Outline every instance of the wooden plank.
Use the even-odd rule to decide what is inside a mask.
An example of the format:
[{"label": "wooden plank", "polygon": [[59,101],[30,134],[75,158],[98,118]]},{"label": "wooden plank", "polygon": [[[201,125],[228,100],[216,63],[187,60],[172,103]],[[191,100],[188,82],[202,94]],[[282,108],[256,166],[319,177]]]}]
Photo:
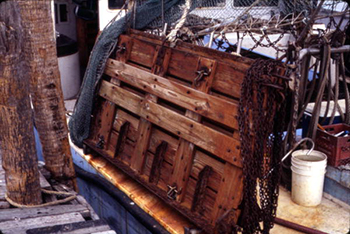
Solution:
[{"label": "wooden plank", "polygon": [[[107,100],[98,98],[95,105],[99,107],[94,110],[93,117],[93,123],[91,127],[90,133],[90,137],[95,143],[99,147],[106,150],[109,150],[111,134],[113,126],[114,118],[116,112],[116,108],[114,103],[110,102]],[[113,77],[110,82],[111,83],[117,86],[120,86],[120,82],[117,78]]]},{"label": "wooden plank", "polygon": [[145,160],[147,152],[147,150],[150,138],[151,130],[151,124],[149,121],[142,118],[140,121],[138,132],[137,136],[138,136],[131,161],[131,168],[132,168],[136,171],[141,174],[143,173],[143,167]]},{"label": "wooden plank", "polygon": [[56,215],[46,216],[33,218],[23,219],[16,219],[18,220],[0,222],[1,231],[5,234],[9,233],[24,234],[29,229],[55,225],[77,222],[85,221],[83,217],[82,217],[80,213],[75,212],[73,213],[68,213]]},{"label": "wooden plank", "polygon": [[6,201],[0,201],[0,209],[6,209],[10,208],[10,204]]},{"label": "wooden plank", "polygon": [[[208,220],[211,220],[213,207],[215,203],[216,193],[210,189],[206,189],[206,192],[202,205],[203,208],[201,216]],[[194,179],[190,177],[189,181],[188,182],[187,192],[181,205],[188,207],[189,211],[191,208],[192,204],[195,193],[195,191],[197,180]],[[210,223],[210,222],[211,221],[207,222]]]},{"label": "wooden plank", "polygon": [[[161,98],[171,102],[208,118],[226,125],[231,128],[238,129],[238,101],[228,101],[218,97],[203,93],[194,89],[170,80],[161,77],[131,66],[126,64],[121,63],[115,60],[109,59],[107,63],[105,73],[110,76],[114,77],[119,76],[121,80],[138,88],[153,94]],[[213,80],[213,85],[218,81]]]},{"label": "wooden plank", "polygon": [[240,94],[241,84],[243,81],[245,74],[246,70],[240,71],[238,67],[234,67],[226,64],[220,63],[218,63],[217,67],[216,76],[213,82],[212,88],[222,93],[235,97],[235,98],[239,99],[241,95]]},{"label": "wooden plank", "polygon": [[[98,149],[94,145],[90,145],[90,147],[103,157],[98,157],[84,156],[87,161],[102,174],[111,181],[111,183],[116,185],[131,198],[133,199],[135,203],[148,212],[168,230],[172,233],[184,233],[183,227],[192,226],[187,224],[181,224],[186,217],[194,221],[209,233],[213,233],[213,228],[203,217],[194,215],[187,209],[184,206],[180,205],[175,201],[169,200],[165,191],[163,191],[157,186],[150,183],[146,183],[145,177],[137,174],[129,167],[124,164],[124,163],[114,159],[112,164],[109,164],[105,158],[105,151]],[[156,197],[161,197],[169,206],[160,205],[159,201]],[[122,171],[132,177],[128,177],[122,173],[123,176],[118,176]],[[139,192],[145,190],[149,190],[146,194]],[[181,215],[174,211],[174,208],[183,214]],[[152,195],[149,191],[151,191],[158,195]],[[141,182],[143,186],[139,186]],[[118,178],[116,182],[116,178]]]},{"label": "wooden plank", "polygon": [[132,42],[133,42],[129,37],[124,35],[120,35],[120,36],[118,39],[118,46],[116,54],[116,60],[123,62],[127,62],[129,60],[132,49]]},{"label": "wooden plank", "polygon": [[118,135],[117,144],[116,142],[115,149],[114,158],[123,153],[127,138],[127,134],[129,130],[130,124],[131,123],[127,121],[123,123],[123,124],[120,128],[119,134]]},{"label": "wooden plank", "polygon": [[66,213],[71,213],[76,212],[83,213],[88,212],[88,208],[86,206],[82,205],[62,205],[58,206],[53,206],[38,208],[24,208],[6,209],[2,209],[0,213],[0,222],[8,221],[18,219],[25,219],[45,216],[54,215],[58,215]]},{"label": "wooden plank", "polygon": [[197,179],[201,170],[207,165],[213,168],[213,170],[211,174],[211,176],[208,182],[208,187],[215,191],[218,191],[224,169],[224,163],[214,159],[211,157],[199,151],[196,151],[192,166],[191,172],[190,176]]},{"label": "wooden plank", "polygon": [[[192,167],[194,155],[195,146],[190,142],[186,141],[185,139],[181,138],[179,142],[179,146],[175,156],[175,161],[174,170],[172,176],[172,184],[176,185],[179,191],[183,191],[177,197],[177,199],[180,203],[186,193],[186,188],[189,177]],[[200,58],[197,65],[197,70],[200,72],[205,72],[202,74],[198,74],[197,78],[193,84],[193,88],[204,93],[208,93],[211,87],[215,73],[216,69],[216,61],[208,60],[210,59]],[[195,121],[200,122],[201,116],[187,109],[185,116]],[[204,73],[208,75],[204,76]]]},{"label": "wooden plank", "polygon": [[156,49],[156,45],[153,44],[148,42],[142,41],[137,39],[133,39],[132,48],[129,60],[133,62],[141,65],[145,67],[151,68],[153,64],[153,60]]},{"label": "wooden plank", "polygon": [[168,143],[166,141],[162,141],[156,149],[156,153],[154,154],[154,158],[153,160],[151,169],[149,177],[149,182],[152,183],[158,184],[158,182],[160,178],[162,166],[164,158],[164,155],[167,150]]},{"label": "wooden plank", "polygon": [[103,102],[101,109],[102,109],[101,118],[101,127],[100,127],[98,132],[97,135],[99,138],[104,140],[104,143],[107,147],[110,139],[110,135],[113,124],[115,112],[115,104],[111,102],[105,101],[107,102]]},{"label": "wooden plank", "polygon": [[[162,166],[160,169],[160,177],[157,186],[164,191],[168,191],[168,187],[166,186],[169,184],[170,174],[171,170],[172,172],[172,165],[168,163],[165,161],[163,161]],[[149,178],[144,180],[148,181],[151,175],[152,163],[153,165],[154,159],[154,154],[153,154],[148,151],[144,168],[144,175]]]},{"label": "wooden plank", "polygon": [[160,76],[164,76],[167,72],[168,71],[169,63],[171,58],[172,50],[163,46],[157,46],[156,48],[155,55],[153,58],[152,67],[151,72],[156,75]]},{"label": "wooden plank", "polygon": [[98,215],[95,212],[91,206],[85,199],[83,196],[79,195],[78,194],[76,199],[79,203],[87,208],[89,212],[89,216],[91,217],[87,217],[85,216],[85,212],[83,213],[81,212],[84,218],[91,218],[93,220],[98,220],[100,219]]},{"label": "wooden plank", "polygon": [[212,168],[210,166],[206,165],[201,171],[199,174],[199,176],[196,184],[194,196],[192,202],[191,211],[198,212],[199,214],[203,214],[204,210],[203,206],[201,205],[204,203],[205,195],[206,189],[207,191],[208,182],[212,172]]},{"label": "wooden plank", "polygon": [[212,223],[213,225],[215,220],[216,220],[228,210],[232,208],[237,209],[239,204],[241,203],[243,187],[243,177],[241,169],[234,166],[227,162],[225,165],[224,171],[220,185],[215,202],[214,208],[212,212]]},{"label": "wooden plank", "polygon": [[239,140],[230,137],[222,133],[216,131],[199,123],[155,103],[148,101],[143,98],[111,84],[103,80],[99,94],[110,101],[125,108],[155,124],[183,138],[229,162],[237,166],[241,167],[240,150],[240,144]]},{"label": "wooden plank", "polygon": [[[235,55],[216,50],[209,48],[188,43],[180,41],[178,41],[176,45],[176,50],[180,50],[184,52],[196,54],[196,55],[213,59],[224,62],[233,66],[241,69],[244,71],[248,69],[253,62],[253,60],[249,58]],[[162,43],[158,36],[131,29],[130,32],[130,37],[140,40],[152,43],[159,45]],[[170,43],[165,43],[165,46],[170,47]]]},{"label": "wooden plank", "polygon": [[5,196],[6,190],[6,186],[4,185],[5,186],[0,186],[0,201],[6,201]]},{"label": "wooden plank", "polygon": [[[152,123],[144,119],[141,120],[139,127],[138,136],[137,134],[138,139],[137,139],[134,151],[131,161],[131,168],[132,168],[142,174],[143,167],[145,162],[146,152],[149,146],[150,139],[152,127]],[[152,67],[151,72],[158,75],[164,75],[168,68],[169,61],[171,54],[169,49],[165,50],[164,47],[156,46],[154,53],[150,50],[147,54],[154,54],[152,61]],[[150,102],[156,103],[159,98],[154,95],[148,93],[145,98],[147,100]],[[138,43],[134,42],[134,46]]]},{"label": "wooden plank", "polygon": [[196,77],[197,76],[196,72],[197,64],[199,57],[198,55],[190,53],[183,52],[178,50],[174,50],[173,49],[171,61],[170,59],[168,74],[171,76],[178,77],[182,79],[186,80],[192,83]]},{"label": "wooden plank", "polygon": [[37,228],[31,229],[27,231],[27,234],[51,234],[49,233],[55,234],[53,233],[76,234],[97,233],[102,232],[109,231],[111,230],[109,226],[107,225],[105,221],[101,220],[89,220],[85,222],[71,223],[51,226],[49,227]]},{"label": "wooden plank", "polygon": [[50,189],[51,187],[51,186],[46,179],[39,170],[40,187],[44,189]]},{"label": "wooden plank", "polygon": [[141,97],[133,93],[129,92],[124,89],[114,85],[108,82],[103,80],[99,91],[99,95],[104,98],[109,100],[117,105],[122,107],[125,108],[133,113],[138,115],[141,111],[142,105],[139,105],[144,102],[144,98]]},{"label": "wooden plank", "polygon": [[[126,139],[123,150],[124,151],[120,153],[117,158],[120,160],[121,160],[127,164],[130,165],[131,161],[131,156],[133,153],[134,148],[135,146],[135,142],[131,141],[130,139]],[[110,149],[110,150],[105,152],[110,155],[111,155],[111,158],[115,153],[115,149],[114,147],[117,143],[119,137],[119,133],[115,131],[113,131],[111,136]]]},{"label": "wooden plank", "polygon": [[[245,57],[233,55],[212,49],[181,42],[177,44],[171,63],[170,61],[169,72],[172,75],[191,81],[195,78],[194,72],[195,64],[199,56],[210,58],[218,61],[218,70],[214,79],[213,88],[218,91],[225,94],[238,98],[240,97],[240,85],[243,80],[245,73],[250,67],[254,60]],[[139,32],[132,30],[131,36],[140,40],[154,43],[155,44],[160,44],[161,42],[157,37],[150,35],[145,36],[143,32]],[[167,43],[166,46],[170,46]]]},{"label": "wooden plank", "polygon": [[170,164],[173,165],[175,153],[176,153],[178,143],[178,139],[177,139],[170,135],[156,128],[153,128],[152,131],[151,135],[152,135],[148,150],[154,154],[155,154],[157,146],[163,141],[167,142],[168,146],[164,156],[164,160]]},{"label": "wooden plank", "polygon": [[119,132],[122,125],[127,121],[130,123],[129,130],[127,134],[127,137],[133,141],[136,141],[137,137],[137,133],[139,125],[139,119],[131,115],[120,109],[118,109],[116,114],[116,118],[114,122],[114,130],[118,131]]}]

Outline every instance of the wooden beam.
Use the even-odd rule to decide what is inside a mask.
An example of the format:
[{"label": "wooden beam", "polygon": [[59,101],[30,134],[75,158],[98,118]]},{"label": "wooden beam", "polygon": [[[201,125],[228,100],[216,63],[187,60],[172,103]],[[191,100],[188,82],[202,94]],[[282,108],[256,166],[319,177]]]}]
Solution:
[{"label": "wooden beam", "polygon": [[23,35],[25,55],[21,58],[27,62],[30,69],[27,75],[31,80],[31,98],[35,113],[34,117],[43,150],[43,154],[46,167],[57,180],[62,180],[77,190],[74,167],[68,139],[68,131],[65,113],[65,109],[58,65],[54,27],[52,17],[51,1],[33,0],[29,1],[16,1],[19,5],[23,22],[24,35]]},{"label": "wooden beam", "polygon": [[29,208],[9,209],[5,209],[1,210],[0,215],[0,222],[9,221],[16,219],[26,219],[39,217],[51,215],[59,215],[61,214],[77,212],[82,213],[89,212],[88,208],[86,206],[80,205],[62,205],[58,206],[54,206],[37,208]]},{"label": "wooden beam", "polygon": [[204,167],[199,174],[199,177],[196,186],[194,196],[192,202],[191,211],[194,211],[200,213],[198,214],[202,214],[204,211],[203,204],[204,202],[205,192],[208,185],[208,181],[210,177],[212,172],[212,168],[208,165]]},{"label": "wooden beam", "polygon": [[7,233],[25,234],[27,229],[38,228],[48,226],[78,222],[80,222],[84,221],[84,219],[81,215],[81,214],[77,212],[72,212],[74,213],[68,213],[56,215],[39,217],[24,219],[13,220],[11,221],[0,222],[1,230],[2,232]]},{"label": "wooden beam", "polygon": [[212,220],[216,220],[222,216],[226,211],[233,209],[237,209],[242,200],[243,182],[243,177],[242,170],[229,163],[226,163],[224,169],[219,189],[216,198],[214,208],[212,212]]},{"label": "wooden beam", "polygon": [[224,160],[229,162],[241,168],[240,149],[240,141],[197,122],[157,104],[135,94],[127,91],[108,82],[102,81],[99,95],[130,111],[155,124],[175,134],[216,155]]},{"label": "wooden beam", "polygon": [[[150,136],[152,129],[152,123],[145,119],[141,119],[139,126],[139,132],[133,156],[131,162],[131,167],[135,170],[142,174],[143,167],[146,159],[146,153],[149,146]],[[151,72],[160,76],[165,74],[169,63],[170,55],[171,55],[170,50],[160,46],[157,46],[154,52],[148,51],[149,55],[153,55],[152,62],[152,67]],[[158,97],[150,93],[147,93],[145,99],[149,101],[149,102],[156,103],[158,99]],[[132,44],[135,46],[137,44]]]},{"label": "wooden beam", "polygon": [[158,182],[160,178],[161,169],[164,158],[164,155],[167,149],[168,144],[166,141],[162,141],[158,146],[155,153],[149,177],[149,182],[152,183],[158,184]]},{"label": "wooden beam", "polygon": [[[195,147],[192,143],[181,138],[179,142],[179,147],[175,157],[175,162],[177,162],[174,167],[171,180],[173,185],[174,183],[181,192],[178,197],[177,195],[177,200],[181,202],[183,199],[186,192],[187,185],[190,173],[192,168],[195,149]],[[200,58],[197,65],[197,77],[194,81],[192,87],[197,90],[204,93],[208,93],[210,91],[214,76],[215,76],[217,62],[215,61],[204,58]],[[200,115],[189,110],[187,110],[185,116],[195,121],[200,122],[202,118]],[[195,201],[190,209],[194,210],[197,205]],[[197,200],[196,193],[194,199],[194,201]]]},{"label": "wooden beam", "polygon": [[[38,161],[35,146],[35,139],[33,130],[32,113],[29,94],[30,81],[28,75],[28,68],[23,58],[27,56],[23,53],[23,22],[21,19],[17,2],[13,1],[7,1],[0,3],[0,39],[0,140],[2,160],[2,165],[5,171],[7,194],[8,198],[17,203],[25,205],[37,205],[42,202],[39,178]],[[1,230],[3,227],[0,223]]]},{"label": "wooden beam", "polygon": [[106,66],[105,73],[110,76],[115,77],[119,77],[120,80],[147,92],[185,108],[213,120],[224,124],[231,128],[238,129],[238,101],[228,101],[221,98],[210,95],[189,87],[156,75],[150,73],[141,69],[120,62],[115,60],[109,59]]}]

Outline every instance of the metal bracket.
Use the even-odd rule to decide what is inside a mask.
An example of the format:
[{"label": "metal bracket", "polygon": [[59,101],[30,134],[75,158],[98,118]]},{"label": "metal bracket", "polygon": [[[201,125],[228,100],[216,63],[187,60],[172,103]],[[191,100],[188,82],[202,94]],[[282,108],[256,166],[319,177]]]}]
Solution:
[{"label": "metal bracket", "polygon": [[176,200],[176,198],[179,193],[178,189],[177,191],[177,186],[175,185],[173,186],[167,185],[168,189],[169,189],[167,193],[168,198],[174,200]]},{"label": "metal bracket", "polygon": [[197,87],[198,87],[201,81],[203,81],[205,76],[209,76],[211,72],[211,69],[206,68],[208,67],[204,67],[202,68],[201,69],[201,70],[196,71],[197,76],[194,80],[194,86]]},{"label": "metal bracket", "polygon": [[102,135],[103,136],[99,136],[99,140],[96,144],[96,148],[101,149],[103,149],[105,144],[104,136]]},{"label": "metal bracket", "polygon": [[116,51],[117,55],[118,53],[123,54],[126,50],[126,44],[124,43],[123,42],[121,46],[116,46],[117,50]]}]

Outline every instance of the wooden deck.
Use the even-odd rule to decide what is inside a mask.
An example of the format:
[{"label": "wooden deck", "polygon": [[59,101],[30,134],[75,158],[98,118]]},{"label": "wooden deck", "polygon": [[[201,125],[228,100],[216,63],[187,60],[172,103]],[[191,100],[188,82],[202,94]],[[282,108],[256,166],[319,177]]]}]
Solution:
[{"label": "wooden deck", "polygon": [[[39,208],[12,208],[5,198],[6,187],[5,182],[5,173],[2,167],[0,154],[0,234],[23,234],[21,233],[44,234],[52,233],[77,234],[89,233],[102,234],[116,234],[116,232],[110,229],[106,222],[100,219],[82,196],[78,195],[76,199],[64,204]],[[51,186],[41,174],[41,187],[47,189],[52,189]],[[55,190],[61,190],[65,186],[57,185],[53,186]],[[49,201],[56,198],[44,198]]]}]

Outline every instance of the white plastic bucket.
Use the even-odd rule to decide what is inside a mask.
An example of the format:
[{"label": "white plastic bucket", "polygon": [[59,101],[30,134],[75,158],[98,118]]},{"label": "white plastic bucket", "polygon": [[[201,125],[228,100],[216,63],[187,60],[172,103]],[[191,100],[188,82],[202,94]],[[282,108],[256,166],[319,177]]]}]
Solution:
[{"label": "white plastic bucket", "polygon": [[327,161],[327,157],[324,153],[314,150],[308,155],[309,150],[299,150],[292,153],[291,165],[292,175],[292,200],[296,203],[303,206],[316,206],[320,204],[322,199],[324,181],[324,177],[326,172]]}]

